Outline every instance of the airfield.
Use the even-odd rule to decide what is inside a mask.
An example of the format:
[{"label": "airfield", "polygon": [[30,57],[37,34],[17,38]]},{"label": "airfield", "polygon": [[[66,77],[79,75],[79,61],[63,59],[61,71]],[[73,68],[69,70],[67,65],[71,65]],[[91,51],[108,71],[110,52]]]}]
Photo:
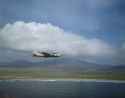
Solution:
[{"label": "airfield", "polygon": [[125,80],[125,72],[110,72],[106,71],[108,72],[98,71],[89,71],[77,72],[73,71],[67,72],[69,71],[56,70],[52,70],[37,68],[0,68],[0,80],[16,79],[53,79],[51,80],[56,79],[97,79],[101,80],[99,79],[108,80]]}]

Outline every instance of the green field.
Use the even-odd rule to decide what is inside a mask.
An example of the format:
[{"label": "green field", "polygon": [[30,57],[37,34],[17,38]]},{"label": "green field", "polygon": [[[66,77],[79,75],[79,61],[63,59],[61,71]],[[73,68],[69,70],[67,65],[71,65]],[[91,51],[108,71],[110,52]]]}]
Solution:
[{"label": "green field", "polygon": [[125,80],[125,72],[109,72],[93,71],[80,71],[82,72],[69,71],[53,70],[42,69],[38,68],[0,68],[0,80],[13,79],[100,79],[115,80]]}]

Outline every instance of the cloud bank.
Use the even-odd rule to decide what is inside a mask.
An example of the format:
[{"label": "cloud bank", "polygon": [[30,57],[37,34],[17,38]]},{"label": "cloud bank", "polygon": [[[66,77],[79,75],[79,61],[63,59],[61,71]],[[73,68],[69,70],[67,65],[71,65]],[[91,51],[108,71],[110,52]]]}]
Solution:
[{"label": "cloud bank", "polygon": [[55,50],[62,53],[62,54],[78,56],[92,56],[90,57],[97,56],[106,56],[113,55],[114,53],[114,51],[112,47],[107,43],[99,39],[88,39],[79,35],[69,32],[67,32],[57,26],[55,26],[49,23],[43,23],[45,24],[33,22],[27,23],[26,23],[22,21],[18,21],[12,24],[6,24],[0,31],[0,47],[12,48],[12,49],[28,51],[39,50]]}]

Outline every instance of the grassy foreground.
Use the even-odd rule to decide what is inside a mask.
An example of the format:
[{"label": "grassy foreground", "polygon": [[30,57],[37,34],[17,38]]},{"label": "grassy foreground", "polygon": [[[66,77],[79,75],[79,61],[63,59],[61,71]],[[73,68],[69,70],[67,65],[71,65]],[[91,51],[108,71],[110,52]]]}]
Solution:
[{"label": "grassy foreground", "polygon": [[99,71],[101,72],[97,71],[84,71],[80,72],[70,71],[52,70],[43,69],[35,68],[37,69],[33,68],[17,68],[19,69],[13,68],[0,68],[0,80],[13,79],[99,79],[114,80],[125,80],[125,72],[103,72]]}]

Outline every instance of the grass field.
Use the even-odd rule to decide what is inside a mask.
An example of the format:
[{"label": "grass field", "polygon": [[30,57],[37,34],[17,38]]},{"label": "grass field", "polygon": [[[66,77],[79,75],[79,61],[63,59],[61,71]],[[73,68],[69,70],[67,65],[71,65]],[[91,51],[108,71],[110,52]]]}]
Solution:
[{"label": "grass field", "polygon": [[0,78],[1,80],[8,79],[100,79],[115,80],[125,80],[125,72],[109,72],[93,71],[84,71],[80,72],[70,71],[52,70],[43,69],[35,68],[0,68]]}]

